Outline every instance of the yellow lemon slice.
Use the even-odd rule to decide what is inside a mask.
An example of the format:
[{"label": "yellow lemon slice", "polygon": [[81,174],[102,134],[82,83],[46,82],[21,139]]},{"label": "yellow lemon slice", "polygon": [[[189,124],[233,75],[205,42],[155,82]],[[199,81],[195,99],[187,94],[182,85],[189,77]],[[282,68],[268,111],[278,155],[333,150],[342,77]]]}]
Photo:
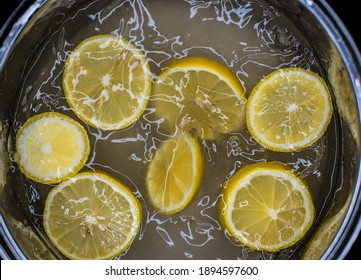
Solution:
[{"label": "yellow lemon slice", "polygon": [[29,178],[35,181],[43,183],[56,183],[71,177],[79,171],[84,165],[90,153],[90,146],[88,137],[84,128],[78,122],[67,116],[59,113],[51,112],[36,115],[28,119],[25,123],[19,130],[16,137],[16,159],[22,172]]},{"label": "yellow lemon slice", "polygon": [[84,172],[78,174],[69,180],[63,182],[50,191],[45,203],[43,226],[49,238],[62,254],[68,258],[73,259],[109,259],[114,257],[125,251],[129,247],[136,235],[140,226],[141,218],[141,207],[139,202],[130,190],[125,186],[108,175],[100,172],[91,173],[89,172]]},{"label": "yellow lemon slice", "polygon": [[352,195],[350,194],[347,200],[341,209],[337,212],[328,218],[318,226],[317,230],[313,234],[312,238],[307,242],[307,246],[303,251],[300,257],[302,259],[312,260],[321,259],[321,258],[330,246],[338,231],[342,223],[349,208]]},{"label": "yellow lemon slice", "polygon": [[101,35],[91,37],[83,41],[77,46],[66,60],[63,78],[63,86],[66,98],[70,106],[78,117],[88,124],[95,127],[105,130],[114,130],[123,128],[128,126],[135,122],[143,112],[147,104],[151,88],[151,75],[148,64],[145,57],[142,52],[129,42],[121,37],[110,35]]},{"label": "yellow lemon slice", "polygon": [[226,184],[220,204],[220,219],[222,224],[228,233],[245,245],[255,250],[261,250],[273,252],[292,246],[304,236],[311,226],[314,220],[315,212],[311,196],[306,183],[299,178],[285,166],[278,163],[273,162],[269,163],[261,163],[250,165],[241,169],[234,174]]},{"label": "yellow lemon slice", "polygon": [[318,140],[325,132],[327,127],[331,120],[333,108],[329,90],[325,82],[316,74],[310,71],[298,68],[288,68],[275,71],[260,81],[252,91],[247,102],[246,116],[248,129],[257,142],[266,148],[276,151],[287,152],[294,151],[309,146]]},{"label": "yellow lemon slice", "polygon": [[245,122],[245,96],[243,87],[237,78],[232,72],[222,65],[214,61],[205,58],[197,57],[192,57],[179,60],[169,65],[156,79],[153,87],[152,100],[152,106],[156,109],[155,114],[160,118],[164,118],[166,129],[173,135],[179,130],[195,133],[200,137],[207,140],[215,140],[221,134],[240,131]]},{"label": "yellow lemon slice", "polygon": [[177,136],[162,143],[157,151],[149,165],[146,176],[146,185],[149,199],[152,205],[159,211],[165,214],[170,214],[178,212],[182,210],[189,204],[199,191],[204,169],[204,162],[201,148],[197,140],[186,134],[180,133]]}]

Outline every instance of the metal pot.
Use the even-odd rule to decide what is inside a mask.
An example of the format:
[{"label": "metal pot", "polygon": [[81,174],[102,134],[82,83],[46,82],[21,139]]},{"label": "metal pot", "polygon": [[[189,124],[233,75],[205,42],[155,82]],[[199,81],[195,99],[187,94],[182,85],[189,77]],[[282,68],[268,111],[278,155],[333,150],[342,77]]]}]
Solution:
[{"label": "metal pot", "polygon": [[[325,195],[322,205],[318,210],[318,217],[312,230],[302,243],[296,248],[298,253],[286,255],[291,258],[341,259],[345,257],[361,229],[360,145],[361,73],[361,57],[353,40],[338,17],[324,0],[264,0],[254,1],[270,6],[274,13],[284,15],[306,39],[314,57],[319,63],[322,72],[332,90],[336,109],[334,120],[335,126],[332,146],[334,156],[328,184],[329,192]],[[31,88],[24,88],[24,77],[33,61],[40,58],[36,55],[45,45],[48,38],[56,31],[63,41],[59,41],[57,47],[62,48],[66,42],[58,28],[75,11],[86,7],[85,3],[91,1],[51,0],[39,0],[35,1],[23,1],[21,7],[17,9],[1,30],[0,67],[0,113],[1,117],[0,168],[0,200],[1,204],[0,231],[3,241],[1,252],[2,258],[31,259],[49,259],[61,257],[45,236],[37,220],[42,220],[30,202],[37,199],[39,192],[27,185],[24,197],[19,196],[18,188],[23,188],[23,181],[9,180],[9,175],[14,167],[14,157],[12,143],[14,126],[18,125],[12,118],[20,94],[24,95]],[[303,253],[313,246],[310,254]],[[124,1],[114,1],[113,6]],[[73,28],[81,28],[75,23]],[[119,25],[124,24],[120,19]],[[277,37],[277,32],[272,34]]]}]

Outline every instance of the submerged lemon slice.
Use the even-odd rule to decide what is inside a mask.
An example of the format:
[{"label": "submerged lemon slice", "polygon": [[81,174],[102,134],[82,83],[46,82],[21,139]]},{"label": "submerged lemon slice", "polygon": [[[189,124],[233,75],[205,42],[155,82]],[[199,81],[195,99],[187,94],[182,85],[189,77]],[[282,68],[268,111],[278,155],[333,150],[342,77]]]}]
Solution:
[{"label": "submerged lemon slice", "polygon": [[120,37],[111,35],[99,35],[87,39],[81,42],[73,51],[66,61],[63,77],[63,86],[66,98],[70,106],[78,117],[88,124],[95,127],[105,130],[114,130],[123,128],[128,126],[135,122],[143,112],[147,104],[151,86],[151,75],[148,64],[145,57],[142,52],[129,42]]},{"label": "submerged lemon slice", "polygon": [[340,228],[341,225],[349,208],[352,195],[350,194],[347,200],[341,209],[337,212],[328,218],[318,226],[317,230],[313,234],[312,238],[308,241],[306,247],[303,251],[300,257],[302,259],[312,260],[321,259],[327,250],[329,249],[332,242]]},{"label": "submerged lemon slice", "polygon": [[155,114],[160,118],[164,118],[166,129],[173,135],[179,130],[195,133],[200,137],[207,140],[214,140],[221,134],[240,131],[245,121],[245,99],[244,89],[235,75],[229,70],[222,65],[214,61],[199,57],[192,57],[179,60],[169,65],[156,79],[153,87],[152,100],[152,106],[156,109]]},{"label": "submerged lemon slice", "polygon": [[189,204],[199,191],[204,169],[204,163],[201,148],[197,140],[186,134],[180,133],[177,136],[162,143],[150,163],[146,176],[146,185],[149,199],[152,205],[159,211],[165,214],[170,214],[178,212],[182,210]]},{"label": "submerged lemon slice", "polygon": [[51,190],[46,200],[44,212],[44,219],[43,223],[45,231],[52,242],[65,257],[72,259],[109,259],[118,255],[124,251],[129,247],[136,235],[140,226],[141,218],[141,207],[139,202],[130,190],[122,184],[104,173],[97,172],[93,173],[88,172],[79,173],[68,181],[63,182]]},{"label": "submerged lemon slice", "polygon": [[16,159],[22,172],[29,178],[35,181],[43,183],[56,183],[71,177],[79,171],[84,165],[90,153],[90,146],[88,137],[84,128],[74,120],[67,116],[59,113],[49,112],[36,115],[28,119],[25,123],[19,130],[16,137]]},{"label": "submerged lemon slice", "polygon": [[264,147],[275,151],[288,152],[297,150],[308,146],[314,143],[324,134],[332,116],[332,103],[329,91],[324,81],[316,74],[310,71],[298,68],[288,68],[275,71],[260,81],[252,91],[247,102],[247,109],[246,116],[248,129],[253,137]]},{"label": "submerged lemon slice", "polygon": [[294,244],[302,238],[311,226],[314,220],[315,212],[311,196],[308,190],[307,185],[285,166],[278,163],[273,162],[269,163],[259,163],[244,167],[235,173],[226,184],[220,204],[220,219],[223,225],[229,234],[245,245],[255,250],[261,250],[273,252],[286,248]]}]

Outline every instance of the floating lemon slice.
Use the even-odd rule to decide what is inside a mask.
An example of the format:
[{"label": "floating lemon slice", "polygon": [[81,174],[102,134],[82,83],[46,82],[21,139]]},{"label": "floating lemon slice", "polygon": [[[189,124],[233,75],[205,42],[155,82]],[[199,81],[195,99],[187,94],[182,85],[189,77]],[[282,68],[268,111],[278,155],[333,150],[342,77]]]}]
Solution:
[{"label": "floating lemon slice", "polygon": [[93,173],[88,172],[79,173],[68,181],[63,182],[51,190],[46,200],[44,212],[44,219],[43,223],[45,231],[52,242],[65,257],[72,259],[110,259],[122,253],[129,247],[136,235],[140,226],[141,218],[141,207],[139,202],[130,190],[122,184],[104,173],[97,172]]},{"label": "floating lemon slice", "polygon": [[73,51],[66,61],[63,77],[63,86],[66,98],[73,111],[85,122],[90,125],[105,130],[114,130],[123,128],[128,126],[135,122],[143,112],[147,104],[151,88],[151,74],[145,57],[142,52],[129,42],[120,37],[111,35],[99,35],[87,39],[81,42]]},{"label": "floating lemon slice", "polygon": [[197,140],[186,134],[180,133],[175,137],[162,143],[150,163],[146,176],[146,183],[149,200],[154,207],[159,211],[165,214],[170,214],[178,212],[182,210],[189,204],[199,191],[204,169],[204,162],[201,148]]},{"label": "floating lemon slice", "polygon": [[240,131],[245,122],[245,99],[244,89],[235,75],[229,70],[222,65],[214,61],[199,57],[192,57],[179,60],[169,65],[156,79],[153,87],[152,100],[151,106],[156,109],[155,114],[160,118],[164,118],[166,129],[173,135],[179,130],[196,134],[203,139],[214,140],[221,134]]},{"label": "floating lemon slice", "polygon": [[293,245],[303,237],[311,226],[314,220],[315,212],[311,196],[305,183],[284,165],[273,162],[271,163],[261,163],[255,164],[242,168],[233,175],[227,183],[223,193],[223,197],[220,203],[220,219],[223,225],[229,234],[245,245],[255,250],[261,250],[273,252],[286,248]]},{"label": "floating lemon slice", "polygon": [[288,68],[275,71],[260,81],[252,91],[247,102],[247,109],[246,116],[248,129],[253,137],[264,147],[275,151],[288,152],[297,150],[309,146],[318,140],[324,134],[332,116],[332,103],[329,91],[324,81],[316,74],[310,71],[298,68]]},{"label": "floating lemon slice", "polygon": [[25,123],[19,130],[16,137],[16,159],[22,172],[29,178],[35,181],[43,183],[56,183],[71,177],[79,171],[84,165],[90,153],[90,146],[88,137],[86,131],[81,125],[71,118],[59,113],[49,112],[36,115],[28,119]]}]

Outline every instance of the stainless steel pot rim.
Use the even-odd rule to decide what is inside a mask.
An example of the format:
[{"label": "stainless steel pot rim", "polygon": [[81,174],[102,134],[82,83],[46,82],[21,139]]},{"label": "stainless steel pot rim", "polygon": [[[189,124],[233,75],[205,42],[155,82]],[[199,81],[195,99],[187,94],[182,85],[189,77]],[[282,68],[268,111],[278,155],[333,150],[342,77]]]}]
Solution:
[{"label": "stainless steel pot rim", "polygon": [[[308,0],[301,0],[300,2],[302,3],[319,19],[322,26],[327,32],[339,51],[342,58],[347,64],[348,70],[357,100],[358,109],[359,115],[361,111],[361,79],[360,75],[361,71],[361,54],[356,44],[351,35],[341,20],[325,0],[321,0],[319,1],[321,5],[316,5],[316,1]],[[361,231],[361,172],[360,167],[361,161],[359,161],[359,166],[354,194],[351,200],[350,205],[345,217],[342,225],[332,242],[322,257],[324,259],[331,259],[336,257],[339,259],[344,259]],[[361,125],[359,121],[358,125]]]},{"label": "stainless steel pot rim", "polygon": [[[339,52],[347,67],[348,74],[350,75],[352,85],[356,94],[359,117],[359,121],[361,117],[361,54],[354,40],[343,23],[327,2],[326,0],[298,0],[305,7],[318,19],[320,24],[326,31]],[[361,159],[358,164],[357,180],[354,193],[344,220],[336,236],[324,254],[322,259],[343,259],[349,251],[361,231],[361,169],[360,171]],[[10,53],[13,45],[19,35],[32,17],[48,0],[37,0],[33,1],[27,0],[23,0],[16,10],[12,14],[0,30],[0,69],[3,68]],[[7,227],[1,212],[0,217],[0,234],[7,248],[3,248],[3,245],[0,246],[0,258],[5,259],[15,258],[18,259],[26,259],[19,246],[15,241]],[[358,124],[361,128],[360,120]]]},{"label": "stainless steel pot rim", "polygon": [[0,30],[0,44],[1,42],[0,51],[0,69],[2,69],[5,63],[13,45],[18,36],[24,28],[31,18],[47,1],[48,0],[37,0],[33,1],[27,0],[23,0],[10,16]]}]

